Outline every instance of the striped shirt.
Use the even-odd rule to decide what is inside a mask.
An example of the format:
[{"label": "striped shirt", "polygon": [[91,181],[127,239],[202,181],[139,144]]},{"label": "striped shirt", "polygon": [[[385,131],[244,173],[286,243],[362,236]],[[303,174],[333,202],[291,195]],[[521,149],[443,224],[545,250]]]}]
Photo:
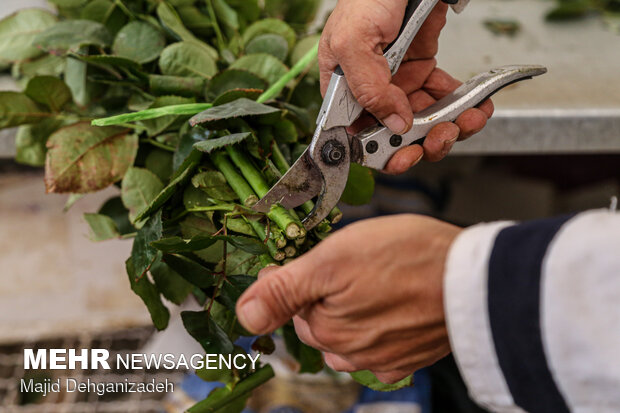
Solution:
[{"label": "striped shirt", "polygon": [[574,215],[523,223],[501,222],[477,225],[463,231],[452,246],[446,267],[445,290],[445,307],[452,349],[471,396],[480,404],[495,412],[591,412],[620,412],[620,214],[606,210],[596,210]]}]

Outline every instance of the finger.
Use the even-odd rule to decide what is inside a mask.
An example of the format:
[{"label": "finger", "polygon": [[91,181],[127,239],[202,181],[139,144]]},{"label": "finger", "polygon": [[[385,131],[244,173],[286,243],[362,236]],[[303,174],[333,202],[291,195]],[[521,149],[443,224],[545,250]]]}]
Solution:
[{"label": "finger", "polygon": [[452,92],[460,86],[462,82],[456,79],[441,69],[435,68],[428,77],[423,87],[433,98],[440,99]]},{"label": "finger", "polygon": [[449,122],[444,122],[435,126],[427,135],[423,145],[424,149],[424,159],[431,162],[435,162],[444,158],[450,151],[452,147],[459,137],[460,133],[460,128],[455,123]]},{"label": "finger", "polygon": [[296,316],[293,319],[295,327],[295,330],[300,340],[307,345],[319,350],[324,351],[328,349],[322,346],[314,336],[308,323],[300,317]]},{"label": "finger", "polygon": [[412,93],[408,95],[408,100],[414,112],[418,112],[430,106],[437,101],[424,90],[419,90]]},{"label": "finger", "polygon": [[[395,133],[402,134],[410,129],[413,119],[413,114],[404,91],[392,83],[392,76],[387,62],[379,45],[385,42],[385,34],[374,30],[368,30],[368,27],[353,27],[349,28],[343,28],[341,34],[331,36],[329,47],[331,51],[337,59],[345,75],[349,86],[354,96],[361,105]],[[400,16],[401,20],[404,13],[404,8]]]},{"label": "finger", "polygon": [[494,112],[494,106],[492,100],[488,99],[487,99],[479,105],[478,106],[477,108],[481,110],[486,114],[487,118],[491,118]]},{"label": "finger", "polygon": [[333,353],[325,352],[323,354],[325,363],[334,370],[344,372],[352,372],[357,371],[360,369],[341,357]]},{"label": "finger", "polygon": [[320,88],[322,96],[325,96],[331,77],[338,63],[329,46],[330,39],[329,24],[319,40],[318,58],[320,74]]},{"label": "finger", "polygon": [[414,371],[404,370],[397,370],[389,372],[373,372],[379,381],[383,383],[390,384],[396,383],[401,380],[411,375]]},{"label": "finger", "polygon": [[481,131],[486,125],[488,119],[487,115],[482,109],[473,108],[464,112],[456,119],[455,123],[460,129],[460,133],[459,140],[464,140]]},{"label": "finger", "polygon": [[416,60],[402,63],[398,71],[394,76],[392,80],[393,84],[401,88],[407,95],[417,90],[422,88],[426,80],[430,75],[436,66],[436,61],[433,57],[432,59]]},{"label": "finger", "polygon": [[264,277],[277,270],[278,270],[279,267],[278,266],[274,264],[270,264],[261,270],[258,274],[257,278],[260,279]]},{"label": "finger", "polygon": [[415,165],[424,157],[424,149],[419,145],[412,145],[401,149],[393,155],[382,172],[393,175],[402,174]]},{"label": "finger", "polygon": [[371,115],[367,112],[364,111],[360,117],[349,127],[348,126],[347,131],[350,135],[354,135],[371,126],[376,126],[377,120]]},{"label": "finger", "polygon": [[329,292],[329,282],[320,275],[326,272],[320,270],[320,266],[315,257],[316,253],[303,256],[284,266],[264,276],[251,285],[238,300],[236,307],[238,317],[241,324],[249,331],[255,334],[264,334],[272,331],[281,326],[303,308],[318,300]]}]

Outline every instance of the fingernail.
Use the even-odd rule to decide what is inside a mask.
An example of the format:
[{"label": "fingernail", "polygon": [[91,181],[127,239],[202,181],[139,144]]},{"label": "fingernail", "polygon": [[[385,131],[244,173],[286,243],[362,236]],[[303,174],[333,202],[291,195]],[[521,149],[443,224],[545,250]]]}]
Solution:
[{"label": "fingernail", "polygon": [[241,324],[253,333],[260,333],[269,327],[270,322],[267,309],[264,303],[260,300],[256,298],[252,298],[240,307],[237,315]]},{"label": "fingernail", "polygon": [[423,152],[419,157],[410,164],[409,168],[413,167],[415,165],[420,162],[424,155]]},{"label": "fingernail", "polygon": [[382,120],[382,123],[393,132],[396,134],[404,134],[407,130],[407,124],[404,119],[397,114],[392,114]]},{"label": "fingernail", "polygon": [[444,141],[442,149],[442,155],[444,155],[444,156],[448,154],[452,148],[455,142],[457,141],[458,137],[455,138],[447,141]]}]

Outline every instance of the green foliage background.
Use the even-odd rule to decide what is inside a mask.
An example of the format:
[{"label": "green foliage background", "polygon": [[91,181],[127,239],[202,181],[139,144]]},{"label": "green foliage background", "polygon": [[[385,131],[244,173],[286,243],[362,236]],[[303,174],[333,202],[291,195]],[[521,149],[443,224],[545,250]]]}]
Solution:
[{"label": "green foliage background", "polygon": [[[170,316],[164,300],[177,305],[192,297],[203,305],[203,311],[182,313],[184,326],[208,353],[234,353],[244,351],[233,343],[240,336],[250,334],[237,323],[234,303],[265,265],[279,264],[302,254],[326,236],[342,214],[337,210],[317,228],[307,233],[299,220],[313,208],[311,201],[294,211],[275,206],[269,214],[259,214],[248,208],[270,188],[306,148],[321,102],[316,61],[318,35],[306,33],[320,0],[265,0],[263,7],[255,0],[52,0],[58,14],[38,9],[22,10],[0,21],[0,66],[9,69],[23,92],[0,91],[0,128],[19,127],[16,142],[18,163],[45,167],[46,191],[71,194],[67,208],[84,195],[114,185],[120,188],[120,196],[109,199],[97,212],[85,214],[93,239],[134,238],[132,252],[126,264],[130,288],[143,300],[157,329],[166,329]],[[203,379],[223,381],[226,385],[189,410],[194,412],[241,411],[252,389],[274,376],[270,366],[262,366],[255,371],[197,372]],[[290,324],[280,330],[289,352],[298,360],[301,372],[316,372],[324,368],[320,353],[300,342]],[[348,190],[346,197],[350,203],[364,203],[372,194],[372,174],[354,167],[357,185],[365,191]],[[270,337],[260,337],[255,348],[266,353],[274,349]]]}]

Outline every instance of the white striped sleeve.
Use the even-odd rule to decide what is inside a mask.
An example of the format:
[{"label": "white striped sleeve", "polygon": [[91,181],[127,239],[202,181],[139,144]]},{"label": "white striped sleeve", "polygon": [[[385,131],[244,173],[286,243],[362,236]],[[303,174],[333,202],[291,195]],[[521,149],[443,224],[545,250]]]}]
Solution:
[{"label": "white striped sleeve", "polygon": [[620,348],[620,215],[607,211],[591,211],[575,216],[568,216],[519,224],[501,223],[479,225],[466,230],[458,237],[451,249],[446,267],[445,284],[445,306],[451,343],[457,362],[471,395],[479,403],[497,412],[603,412],[620,411],[620,362],[616,354]]}]

